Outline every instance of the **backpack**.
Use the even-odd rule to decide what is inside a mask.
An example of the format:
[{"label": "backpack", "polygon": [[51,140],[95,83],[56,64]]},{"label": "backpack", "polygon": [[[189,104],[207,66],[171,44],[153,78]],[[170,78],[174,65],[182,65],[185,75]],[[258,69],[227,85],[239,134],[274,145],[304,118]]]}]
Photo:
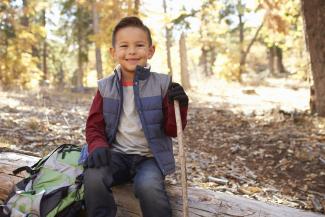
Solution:
[{"label": "backpack", "polygon": [[84,190],[82,182],[83,176],[83,167],[80,160],[82,149],[76,145],[64,144],[57,148],[49,154],[38,161],[37,163],[30,167],[27,166],[21,167],[13,171],[15,175],[23,171],[29,172],[29,176],[16,184],[6,200],[1,213],[0,211],[0,216],[7,217],[77,217],[84,204]]}]

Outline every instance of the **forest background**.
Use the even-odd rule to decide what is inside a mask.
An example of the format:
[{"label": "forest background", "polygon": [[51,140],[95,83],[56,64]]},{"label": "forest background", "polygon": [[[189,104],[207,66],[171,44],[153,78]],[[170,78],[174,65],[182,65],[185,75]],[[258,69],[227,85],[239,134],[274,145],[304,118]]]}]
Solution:
[{"label": "forest background", "polygon": [[243,74],[284,74],[301,79],[309,79],[308,60],[306,53],[300,1],[243,1],[167,1],[95,1],[36,1],[32,0],[14,1],[2,0],[0,13],[1,61],[0,81],[4,87],[12,86],[28,88],[47,83],[52,86],[81,88],[95,86],[97,80],[110,74],[115,66],[108,52],[111,42],[112,28],[121,17],[128,15],[139,15],[152,30],[153,38],[157,51],[151,63],[154,70],[172,74],[177,80],[181,71],[179,43],[182,37],[186,40],[184,54],[187,77],[194,82],[197,78],[210,77],[216,77],[228,80],[243,81]]},{"label": "forest background", "polygon": [[[95,93],[97,80],[111,74],[115,65],[108,52],[111,42],[112,29],[119,19],[128,15],[138,15],[152,31],[156,52],[151,62],[152,70],[172,75],[174,81],[180,82],[186,89],[191,100],[185,137],[188,151],[187,159],[188,163],[189,184],[232,194],[240,194],[252,198],[325,213],[325,117],[325,56],[325,2],[321,0],[308,1],[290,0],[193,0],[181,1],[161,0],[157,1],[141,0],[55,0],[51,1],[37,0],[0,0],[0,151],[17,151],[40,156],[62,143],[84,144],[84,127],[92,97]],[[170,184],[179,184],[179,172],[167,179]]]}]

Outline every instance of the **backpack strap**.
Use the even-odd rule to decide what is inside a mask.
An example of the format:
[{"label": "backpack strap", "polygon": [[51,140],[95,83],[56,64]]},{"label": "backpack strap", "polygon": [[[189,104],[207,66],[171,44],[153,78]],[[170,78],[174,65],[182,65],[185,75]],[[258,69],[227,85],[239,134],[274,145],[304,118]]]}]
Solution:
[{"label": "backpack strap", "polygon": [[22,166],[24,167],[20,167],[14,170],[13,173],[15,175],[16,175],[21,172],[24,171],[28,172],[30,174],[34,174],[35,172],[31,167],[27,166]]},{"label": "backpack strap", "polygon": [[75,184],[77,185],[77,189],[80,189],[83,183],[84,178],[84,174],[82,172],[81,174],[77,176],[75,180]]},{"label": "backpack strap", "polygon": [[26,214],[26,217],[40,217],[38,214],[34,213],[30,213]]},{"label": "backpack strap", "polygon": [[33,165],[32,164],[31,168],[36,168],[44,164],[47,159],[59,149],[63,147],[60,147],[64,145],[62,145],[60,146],[55,149],[49,154],[46,156],[42,158],[37,162]]},{"label": "backpack strap", "polygon": [[40,159],[40,160],[30,167],[28,166],[19,167],[13,171],[14,176],[23,171],[25,171],[32,175],[38,172],[39,171],[37,168],[45,163],[46,160],[53,154],[57,151],[60,153],[62,152],[62,157],[64,160],[65,154],[65,152],[78,151],[82,150],[81,149],[81,148],[75,145],[71,144],[62,144],[45,157]]},{"label": "backpack strap", "polygon": [[64,144],[63,146],[62,144],[62,148],[58,151],[58,153],[62,153],[62,159],[66,158],[65,157],[66,152],[68,152],[68,153],[72,151],[81,151],[81,148],[75,145],[71,144]]},{"label": "backpack strap", "polygon": [[65,148],[71,146],[69,147],[74,146],[77,148],[78,147],[72,144],[63,144],[61,145],[55,149],[49,154],[43,158],[41,158],[38,162],[31,166],[31,168],[37,168],[45,163],[47,159],[53,155],[54,153],[58,151],[58,153],[62,152]]}]

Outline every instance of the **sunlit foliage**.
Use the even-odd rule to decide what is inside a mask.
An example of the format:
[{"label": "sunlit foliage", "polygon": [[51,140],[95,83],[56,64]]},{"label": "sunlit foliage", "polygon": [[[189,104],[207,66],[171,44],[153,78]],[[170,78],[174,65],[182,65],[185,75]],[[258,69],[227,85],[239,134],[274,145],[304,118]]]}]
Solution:
[{"label": "sunlit foliage", "polygon": [[[305,49],[299,0],[290,1],[280,0],[229,1],[221,0],[204,0],[197,7],[192,8],[185,5],[177,11],[163,13],[162,0],[160,13],[154,11],[150,12],[140,9],[145,6],[145,1],[133,0],[93,0],[89,1],[81,0],[76,1],[70,0],[39,1],[35,0],[3,0],[0,4],[0,81],[1,87],[16,87],[27,88],[34,85],[45,84],[63,87],[81,87],[95,84],[97,79],[96,70],[95,46],[101,49],[103,76],[110,74],[115,65],[108,52],[111,42],[112,29],[118,20],[124,16],[135,14],[145,19],[149,19],[160,14],[162,18],[156,22],[164,28],[166,26],[171,30],[169,43],[172,60],[171,65],[177,75],[179,65],[178,40],[181,32],[186,32],[189,63],[189,70],[206,77],[215,76],[229,80],[240,81],[243,73],[260,73],[273,70],[269,67],[270,53],[272,46],[281,51],[281,63],[285,68],[285,73],[293,74],[301,78],[306,78],[307,61],[303,59]],[[168,58],[164,51],[165,43],[159,43],[166,38],[164,32],[151,31],[160,53],[156,52],[157,58],[164,59]],[[94,6],[98,17],[98,31],[94,34],[93,23],[93,12]],[[177,4],[170,1],[166,1],[170,8]]]}]

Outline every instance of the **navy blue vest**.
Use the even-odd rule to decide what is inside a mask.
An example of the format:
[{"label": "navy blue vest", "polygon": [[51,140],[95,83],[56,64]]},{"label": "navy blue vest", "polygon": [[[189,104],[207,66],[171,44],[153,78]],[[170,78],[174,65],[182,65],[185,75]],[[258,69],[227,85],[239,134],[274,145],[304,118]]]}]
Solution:
[{"label": "navy blue vest", "polygon": [[[151,150],[163,174],[166,175],[175,172],[175,160],[173,154],[172,143],[171,138],[164,134],[164,120],[162,108],[163,100],[166,94],[171,80],[168,75],[152,72],[148,69],[141,67],[137,67],[134,82],[134,93],[135,105],[137,109],[145,135]],[[99,81],[98,85],[100,93],[103,98],[103,113],[106,126],[105,130],[107,139],[110,145],[114,142],[120,118],[120,115],[123,104],[123,89],[120,82],[121,74],[120,69],[118,68],[114,70],[114,75],[112,75]]]}]

